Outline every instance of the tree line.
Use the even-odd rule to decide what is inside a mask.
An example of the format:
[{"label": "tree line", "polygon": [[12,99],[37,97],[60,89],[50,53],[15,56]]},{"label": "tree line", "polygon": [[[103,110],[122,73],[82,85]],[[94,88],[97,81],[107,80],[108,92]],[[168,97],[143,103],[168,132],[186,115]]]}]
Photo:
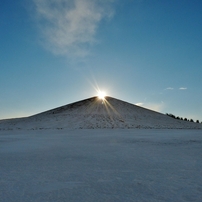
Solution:
[{"label": "tree line", "polygon": [[[171,117],[175,119],[187,121],[194,122],[194,120],[193,119],[189,119],[177,116],[174,116],[176,115],[166,113],[166,115]],[[198,120],[196,120],[196,123],[200,123],[200,121]],[[202,122],[201,123],[202,125]]]}]

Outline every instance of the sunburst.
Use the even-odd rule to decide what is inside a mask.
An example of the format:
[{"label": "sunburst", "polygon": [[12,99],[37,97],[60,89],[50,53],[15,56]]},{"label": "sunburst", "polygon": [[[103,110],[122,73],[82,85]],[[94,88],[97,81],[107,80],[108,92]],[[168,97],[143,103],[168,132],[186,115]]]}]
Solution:
[{"label": "sunburst", "polygon": [[103,91],[99,91],[98,94],[98,98],[102,100],[104,100],[106,96],[106,93]]}]

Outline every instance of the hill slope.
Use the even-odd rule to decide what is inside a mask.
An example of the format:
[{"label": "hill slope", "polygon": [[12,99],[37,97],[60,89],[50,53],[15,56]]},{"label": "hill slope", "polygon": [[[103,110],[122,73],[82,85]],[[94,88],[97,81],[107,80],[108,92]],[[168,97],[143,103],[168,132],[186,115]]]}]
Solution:
[{"label": "hill slope", "polygon": [[129,103],[110,97],[106,97],[104,101],[96,97],[91,98],[87,99],[70,104],[60,107],[38,114],[25,118],[2,120],[0,122],[0,130],[9,129],[49,129],[47,128],[60,129],[68,128],[72,129],[105,128],[172,128],[198,128],[202,129],[202,124],[193,123],[185,121],[174,119],[166,115],[150,110]]}]

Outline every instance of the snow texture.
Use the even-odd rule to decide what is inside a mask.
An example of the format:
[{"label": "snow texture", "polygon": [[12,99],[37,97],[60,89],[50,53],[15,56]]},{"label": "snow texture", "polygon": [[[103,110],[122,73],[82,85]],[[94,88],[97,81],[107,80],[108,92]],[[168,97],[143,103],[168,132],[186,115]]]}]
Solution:
[{"label": "snow texture", "polygon": [[[189,201],[202,202],[202,130],[196,130],[140,129],[131,130],[113,129],[103,129],[91,130],[87,129],[79,130],[80,129],[73,130],[67,129],[59,130],[55,129],[39,130],[13,130],[12,131],[0,130],[0,201],[4,202],[25,202],[29,201],[36,202],[69,202],[73,201],[86,202],[101,202],[105,201],[116,202],[132,202],[137,201],[158,202],[162,201],[171,202],[176,201],[180,202]],[[42,114],[39,117],[46,115]]]},{"label": "snow texture", "polygon": [[110,97],[106,97],[103,101],[97,97],[93,97],[88,99],[77,102],[60,107],[32,116],[26,118],[10,119],[0,121],[0,130],[27,129],[31,130],[42,129],[83,129],[114,128],[119,129],[132,128],[175,129],[202,129],[202,124],[185,121],[172,118],[166,115],[132,104]]}]

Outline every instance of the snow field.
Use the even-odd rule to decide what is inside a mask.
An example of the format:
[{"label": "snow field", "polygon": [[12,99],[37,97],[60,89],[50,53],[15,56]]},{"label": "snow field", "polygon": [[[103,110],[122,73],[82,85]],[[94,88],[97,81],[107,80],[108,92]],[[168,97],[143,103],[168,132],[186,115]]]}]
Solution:
[{"label": "snow field", "polygon": [[24,130],[0,131],[0,197],[1,201],[11,202],[34,201],[82,201],[117,201],[153,201],[191,201],[202,202],[202,130],[175,130],[137,129],[133,130],[121,129],[114,129],[80,130],[76,130],[36,130],[38,131]]}]

